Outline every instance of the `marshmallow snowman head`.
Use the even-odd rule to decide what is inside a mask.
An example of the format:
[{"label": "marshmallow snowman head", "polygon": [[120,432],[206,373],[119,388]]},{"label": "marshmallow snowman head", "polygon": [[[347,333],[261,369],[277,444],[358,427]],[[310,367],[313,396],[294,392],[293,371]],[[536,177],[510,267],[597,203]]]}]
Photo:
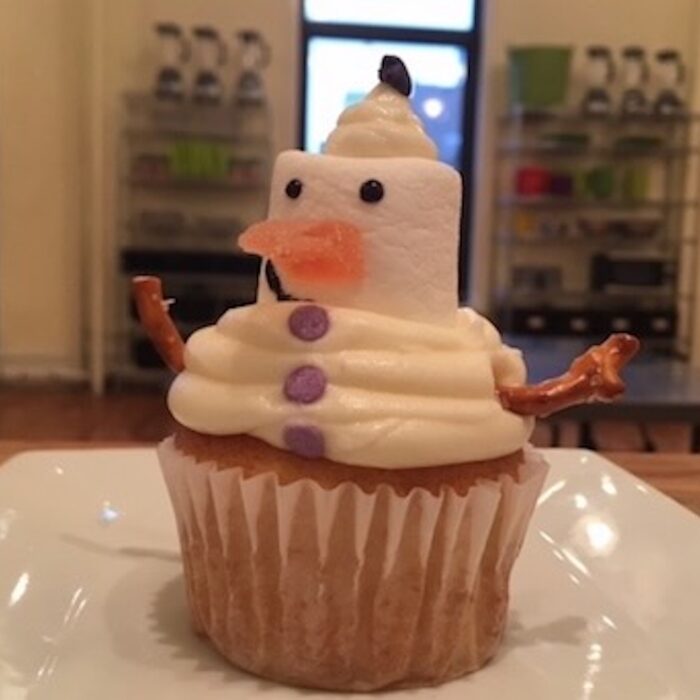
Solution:
[{"label": "marshmallow snowman head", "polygon": [[360,103],[341,114],[336,130],[328,138],[324,156],[289,150],[279,155],[274,168],[268,220],[250,228],[240,239],[243,248],[265,257],[258,295],[258,302],[289,299],[307,299],[323,304],[360,309],[403,318],[444,325],[456,322],[458,305],[457,264],[462,187],[459,173],[435,160],[436,150],[412,110],[408,98],[410,79],[400,59],[385,56],[380,73],[381,83]]}]

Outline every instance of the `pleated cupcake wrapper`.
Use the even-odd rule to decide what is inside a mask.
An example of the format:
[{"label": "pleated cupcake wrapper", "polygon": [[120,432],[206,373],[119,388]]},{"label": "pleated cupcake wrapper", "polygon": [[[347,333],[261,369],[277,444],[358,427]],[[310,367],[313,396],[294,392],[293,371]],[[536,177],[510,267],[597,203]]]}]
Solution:
[{"label": "pleated cupcake wrapper", "polygon": [[529,449],[517,480],[507,475],[478,482],[463,496],[446,487],[437,496],[420,488],[403,497],[384,485],[370,495],[348,482],[329,490],[306,478],[282,486],[272,471],[244,479],[242,469],[217,470],[213,463],[199,463],[177,450],[171,437],[159,446],[159,457],[175,512],[182,549],[187,592],[194,626],[234,663],[249,671],[297,684],[343,690],[369,690],[386,686],[436,683],[478,668],[496,652],[505,625],[509,577],[548,469],[538,454]]}]

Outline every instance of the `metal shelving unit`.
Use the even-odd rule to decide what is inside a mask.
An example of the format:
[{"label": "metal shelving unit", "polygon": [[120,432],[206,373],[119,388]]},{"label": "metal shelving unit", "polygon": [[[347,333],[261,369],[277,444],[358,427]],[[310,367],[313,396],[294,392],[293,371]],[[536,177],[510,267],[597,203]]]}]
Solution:
[{"label": "metal shelving unit", "polygon": [[[700,115],[688,115],[671,118],[595,118],[566,113],[506,115],[499,120],[500,136],[497,148],[497,191],[502,195],[494,202],[493,304],[504,332],[542,336],[596,336],[625,329],[638,334],[659,350],[684,356],[690,347],[692,309],[697,297],[697,244],[696,219],[700,201],[686,191],[688,168],[700,154],[695,132]],[[529,171],[550,176],[550,187],[538,192],[523,192],[523,179]],[[552,191],[555,176],[559,191]]]},{"label": "metal shelving unit", "polygon": [[700,154],[700,148],[661,148],[641,149],[619,148],[583,148],[543,146],[533,146],[525,147],[514,145],[510,146],[501,146],[498,151],[500,156],[538,156],[543,159],[548,158],[566,159],[571,158],[578,159],[583,156],[616,159],[632,158],[637,159],[682,158]]},{"label": "metal shelving unit", "polygon": [[524,209],[567,209],[571,210],[590,209],[599,210],[610,209],[625,210],[680,208],[700,208],[700,200],[659,200],[633,201],[617,200],[597,201],[563,198],[540,198],[510,197],[498,200],[498,206],[507,209],[517,208]]},{"label": "metal shelving unit", "polygon": [[217,105],[162,101],[147,93],[128,93],[123,98],[118,205],[118,256],[120,268],[114,295],[114,329],[108,362],[111,377],[121,382],[162,382],[164,375],[162,363],[146,340],[136,318],[130,295],[130,278],[136,274],[158,274],[163,280],[166,293],[177,299],[170,312],[184,338],[196,328],[212,323],[228,308],[254,301],[259,269],[258,259],[246,255],[236,246],[236,237],[250,224],[265,217],[272,155],[271,131],[266,104],[260,103],[255,114],[250,104],[242,106],[229,102]]},{"label": "metal shelving unit", "polygon": [[235,183],[223,181],[212,181],[182,178],[174,179],[170,181],[165,180],[161,181],[148,179],[143,177],[129,177],[127,183],[130,187],[154,190],[179,190],[213,192],[234,192],[240,190],[253,190],[258,191],[260,188],[260,183],[255,181],[248,183]]}]

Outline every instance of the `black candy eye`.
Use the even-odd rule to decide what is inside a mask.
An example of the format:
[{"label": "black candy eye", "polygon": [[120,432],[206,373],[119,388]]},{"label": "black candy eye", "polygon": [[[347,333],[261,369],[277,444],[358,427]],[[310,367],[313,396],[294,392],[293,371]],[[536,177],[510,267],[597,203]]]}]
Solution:
[{"label": "black candy eye", "polygon": [[372,179],[362,183],[359,191],[360,197],[364,202],[371,203],[379,202],[384,196],[384,187],[379,181]]},{"label": "black candy eye", "polygon": [[298,179],[291,179],[287,184],[285,190],[286,195],[291,199],[295,199],[299,197],[302,191],[303,187],[302,182]]}]

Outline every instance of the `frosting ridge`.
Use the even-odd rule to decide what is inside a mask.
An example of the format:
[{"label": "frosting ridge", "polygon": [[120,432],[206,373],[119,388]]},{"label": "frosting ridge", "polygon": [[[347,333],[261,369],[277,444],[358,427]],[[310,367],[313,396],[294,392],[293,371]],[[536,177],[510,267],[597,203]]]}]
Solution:
[{"label": "frosting ridge", "polygon": [[[461,311],[454,327],[438,327],[364,311],[341,308],[329,308],[330,330],[312,343],[290,333],[287,322],[291,313],[309,305],[299,302],[257,304],[228,311],[215,326],[205,327],[191,336],[185,348],[185,370],[175,379],[168,396],[169,409],[180,423],[196,431],[214,435],[246,433],[285,449],[285,431],[304,425],[323,434],[328,459],[359,466],[390,468],[431,466],[498,457],[521,449],[532,431],[532,421],[504,410],[496,397],[495,384],[519,384],[525,380],[525,368],[519,352],[503,345],[494,326],[471,310]],[[306,374],[324,377],[324,390],[307,403],[291,401],[285,390],[285,381],[301,368],[307,368]]]}]

